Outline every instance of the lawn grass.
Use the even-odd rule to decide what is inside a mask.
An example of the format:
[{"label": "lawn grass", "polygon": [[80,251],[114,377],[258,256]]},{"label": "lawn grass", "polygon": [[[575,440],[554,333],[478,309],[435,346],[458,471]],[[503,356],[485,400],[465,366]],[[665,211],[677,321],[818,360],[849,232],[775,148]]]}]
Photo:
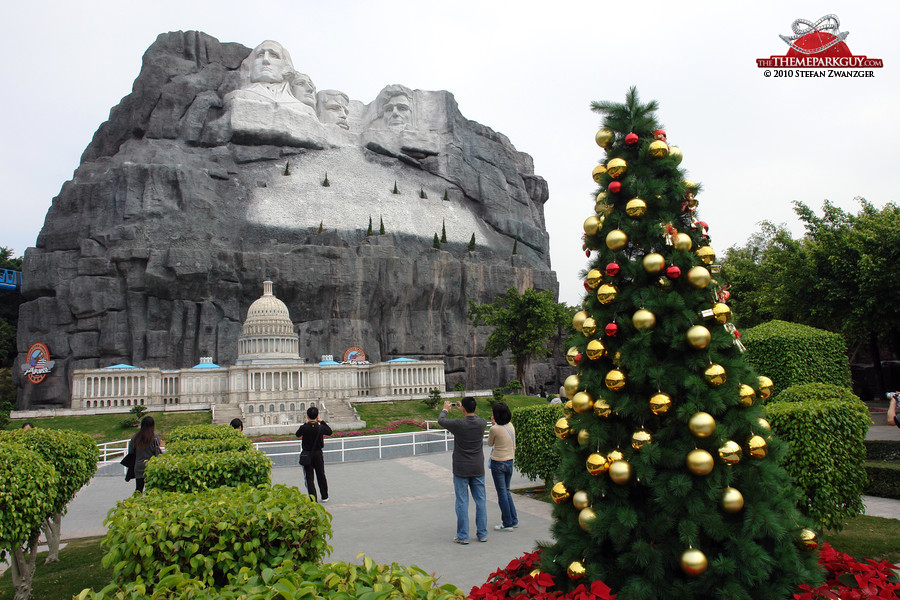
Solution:
[{"label": "lawn grass", "polygon": [[[384,427],[395,421],[407,419],[422,421],[436,421],[442,409],[442,403],[434,409],[430,408],[420,400],[409,400],[400,402],[361,404],[354,405],[362,420],[366,422],[366,429]],[[538,397],[509,394],[504,397],[504,402],[513,410],[522,407],[546,404],[548,400]],[[484,418],[489,422],[491,417],[491,407],[487,398],[477,398],[476,414]],[[449,418],[461,418],[463,413],[457,409],[453,409],[449,414]],[[404,431],[398,428],[396,432]],[[411,426],[408,431],[414,430]]]},{"label": "lawn grass", "polygon": [[[128,414],[104,414],[93,415],[35,418],[27,419],[36,427],[51,429],[69,429],[87,433],[93,437],[96,443],[102,443],[128,439],[136,432],[138,428],[123,428],[120,423],[131,415]],[[156,432],[165,440],[168,431],[175,427],[186,425],[207,424],[211,422],[211,412],[206,411],[198,412],[184,412],[172,413],[152,412],[146,413],[155,419]],[[18,420],[9,422],[8,429],[20,428],[24,421]]]},{"label": "lawn grass", "polygon": [[[103,553],[100,546],[101,537],[93,537],[68,540],[65,547],[60,550],[60,561],[50,565],[43,564],[48,552],[39,552],[33,582],[32,600],[57,600],[70,598],[86,588],[101,589],[111,581],[112,572],[102,568],[100,563]],[[7,570],[0,578],[0,600],[5,600],[14,598],[11,572]]]}]

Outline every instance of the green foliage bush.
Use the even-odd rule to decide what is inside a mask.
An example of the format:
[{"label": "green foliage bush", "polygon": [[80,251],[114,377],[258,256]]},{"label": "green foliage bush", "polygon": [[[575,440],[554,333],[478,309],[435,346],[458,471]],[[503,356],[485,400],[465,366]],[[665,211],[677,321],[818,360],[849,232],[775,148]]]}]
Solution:
[{"label": "green foliage bush", "polygon": [[360,598],[379,600],[399,598],[410,600],[463,600],[467,595],[450,583],[439,587],[436,578],[415,566],[387,565],[377,564],[368,557],[364,557],[361,565],[342,562],[319,565],[314,563],[294,564],[288,560],[275,568],[253,569],[243,567],[233,576],[228,584],[219,588],[209,586],[202,581],[184,574],[175,566],[166,567],[158,574],[158,581],[153,589],[142,581],[111,585],[98,592],[86,589],[73,598],[81,600],[265,600],[276,598],[283,600],[350,600]]},{"label": "green foliage bush", "polygon": [[900,462],[886,461],[865,461],[865,469],[868,480],[865,490],[865,494],[872,496],[887,498],[900,499]]},{"label": "green foliage bush", "polygon": [[244,437],[242,432],[233,428],[229,425],[225,424],[218,425],[208,424],[200,424],[198,425],[190,425],[173,428],[168,434],[166,439],[166,443],[176,442],[191,439],[211,439],[218,440]]},{"label": "green foliage bush", "polygon": [[253,443],[248,439],[242,435],[216,439],[180,439],[175,441],[167,442],[166,449],[166,454],[170,455],[204,453],[215,453],[236,451],[241,452],[248,452],[254,450]]},{"label": "green foliage bush", "polygon": [[551,481],[558,466],[560,458],[556,446],[556,438],[552,427],[556,421],[564,416],[562,404],[550,404],[519,408],[512,411],[512,422],[516,432],[516,452],[515,461],[517,469],[532,481],[539,479],[545,482]]},{"label": "green foliage bush", "polygon": [[864,444],[866,448],[866,458],[870,461],[895,461],[900,460],[900,442],[888,440],[866,440]]},{"label": "green foliage bush", "polygon": [[282,485],[256,487],[242,485],[237,487],[202,491],[192,494],[152,491],[120,501],[105,521],[108,531],[101,544],[107,552],[102,559],[103,568],[112,569],[115,582],[155,580],[159,571],[173,564],[183,573],[208,586],[222,586],[243,568],[257,572],[281,565],[283,561],[318,562],[332,551],[327,542],[332,536],[331,517],[324,508],[298,489]]},{"label": "green foliage bush", "polygon": [[791,449],[784,465],[803,494],[799,509],[821,527],[839,531],[846,520],[864,513],[861,497],[866,484],[866,473],[863,465],[866,455],[864,441],[871,419],[867,406],[847,388],[830,384],[814,383],[794,386],[780,393],[767,407],[769,420],[776,435],[788,443]]},{"label": "green foliage bush", "polygon": [[428,395],[422,402],[431,409],[435,409],[438,405],[442,403],[443,399],[441,395],[441,391],[435,388],[430,390]]},{"label": "green foliage bush", "polygon": [[257,450],[243,451],[209,452],[182,454],[165,454],[154,457],[147,462],[145,469],[145,485],[147,489],[185,493],[228,486],[232,487],[241,484],[247,484],[254,486],[271,483],[271,460],[262,452]]},{"label": "green foliage bush", "polygon": [[32,535],[37,533],[45,519],[50,516],[57,504],[59,478],[55,468],[41,457],[38,453],[10,440],[8,436],[0,436],[0,562],[4,559],[7,551],[23,547]]},{"label": "green foliage bush", "polygon": [[747,349],[746,355],[757,372],[774,380],[774,395],[792,386],[808,383],[824,383],[851,388],[849,364],[844,338],[840,335],[804,325],[775,320],[754,327],[743,332],[741,339]]}]

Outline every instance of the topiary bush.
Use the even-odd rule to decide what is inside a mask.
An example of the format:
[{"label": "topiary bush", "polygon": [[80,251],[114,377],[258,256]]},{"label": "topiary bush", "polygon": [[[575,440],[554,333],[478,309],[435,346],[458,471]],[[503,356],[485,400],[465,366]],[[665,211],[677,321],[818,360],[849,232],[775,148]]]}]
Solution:
[{"label": "topiary bush", "polygon": [[900,462],[872,461],[866,461],[865,468],[868,480],[865,490],[865,494],[878,497],[900,499]]},{"label": "topiary bush", "polygon": [[863,514],[864,508],[861,496],[866,484],[864,464],[866,457],[865,436],[872,419],[865,404],[847,388],[830,384],[814,383],[794,386],[783,391],[767,406],[769,420],[776,435],[789,444],[791,451],[783,464],[803,493],[799,509],[821,527],[839,531],[847,519]]},{"label": "topiary bush", "polygon": [[238,438],[244,437],[242,432],[226,424],[217,425],[209,424],[194,425],[175,427],[168,434],[166,440],[166,444],[190,439],[194,440],[199,439],[211,439],[216,440]]},{"label": "topiary bush", "polygon": [[158,580],[153,587],[141,581],[110,585],[99,592],[85,590],[73,598],[77,600],[261,600],[275,598],[283,600],[349,600],[358,598],[424,600],[465,600],[466,594],[451,584],[439,586],[436,578],[415,566],[387,565],[377,564],[368,557],[362,557],[362,564],[358,565],[342,562],[320,565],[313,563],[295,564],[287,560],[276,568],[252,569],[243,567],[232,577],[228,584],[219,588],[209,586],[202,581],[184,574],[175,566],[165,567],[158,575]]},{"label": "topiary bush", "polygon": [[101,545],[107,551],[102,560],[102,567],[112,569],[115,582],[154,581],[165,567],[174,565],[184,574],[208,586],[223,586],[244,567],[256,573],[280,565],[287,559],[298,563],[320,561],[332,551],[327,542],[332,536],[331,517],[324,508],[298,489],[282,485],[256,487],[241,485],[237,487],[202,491],[191,494],[153,491],[120,501],[105,521],[108,531]]},{"label": "topiary bush", "polygon": [[851,388],[850,372],[845,342],[841,335],[803,325],[775,320],[744,331],[741,339],[747,349],[746,357],[759,373],[772,379],[774,383],[774,395],[792,386],[808,383],[825,383]]},{"label": "topiary bush", "polygon": [[147,463],[145,469],[145,485],[147,489],[177,492],[189,492],[245,484],[253,486],[271,483],[271,461],[263,452],[256,450],[242,451],[208,452],[173,454],[168,453],[151,458]]},{"label": "topiary bush", "polygon": [[900,460],[900,441],[886,440],[865,440],[864,444],[866,448],[866,458],[870,461],[896,461]]},{"label": "topiary bush", "polygon": [[515,409],[512,412],[512,422],[516,432],[516,450],[515,463],[518,470],[532,481],[539,479],[546,483],[552,481],[560,460],[559,454],[556,448],[556,439],[553,429],[553,424],[564,416],[562,404],[549,404]]},{"label": "topiary bush", "polygon": [[166,455],[231,452],[233,451],[242,452],[248,452],[254,450],[253,442],[242,435],[238,437],[229,437],[212,439],[208,438],[198,439],[181,439],[174,441],[167,442],[166,449]]}]

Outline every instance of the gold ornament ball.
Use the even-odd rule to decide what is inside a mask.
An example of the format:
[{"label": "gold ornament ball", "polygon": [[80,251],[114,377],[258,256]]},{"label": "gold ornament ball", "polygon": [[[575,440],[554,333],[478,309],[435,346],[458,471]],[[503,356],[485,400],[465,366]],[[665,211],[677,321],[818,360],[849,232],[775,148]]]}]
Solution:
[{"label": "gold ornament ball", "polygon": [[608,418],[612,412],[612,407],[604,398],[600,398],[594,401],[593,409],[596,416],[602,418]]},{"label": "gold ornament ball", "polygon": [[716,387],[720,386],[726,382],[727,378],[725,370],[721,365],[715,364],[711,364],[704,370],[704,377],[708,383]]},{"label": "gold ornament ball", "polygon": [[585,447],[589,444],[590,440],[590,435],[588,430],[580,430],[577,435],[577,441],[580,446]]},{"label": "gold ornament ball", "polygon": [[683,158],[683,154],[680,148],[676,146],[670,146],[668,150],[668,156],[674,159],[677,166],[682,162]]},{"label": "gold ornament ball", "polygon": [[587,337],[593,336],[596,332],[597,328],[597,324],[595,319],[591,317],[588,317],[583,321],[581,330],[583,334]]},{"label": "gold ornament ball", "polygon": [[577,347],[572,346],[567,352],[566,357],[568,363],[573,367],[578,366],[580,352]]},{"label": "gold ornament ball", "polygon": [[676,250],[683,251],[689,251],[693,244],[691,237],[687,234],[683,233],[677,233],[673,239],[673,245]]},{"label": "gold ornament ball", "polygon": [[643,268],[647,273],[654,274],[661,272],[665,266],[665,259],[660,253],[651,253],[644,256],[642,260],[642,264]]},{"label": "gold ornament ball", "polygon": [[695,266],[690,269],[687,274],[688,282],[694,287],[698,289],[702,289],[707,287],[711,280],[711,276],[709,272],[705,267],[699,266]]},{"label": "gold ornament ball", "polygon": [[613,391],[618,391],[625,387],[626,383],[625,375],[621,370],[613,369],[606,374],[604,382],[607,388]]},{"label": "gold ornament ball", "polygon": [[693,474],[700,475],[707,475],[713,470],[714,460],[711,454],[705,450],[701,449],[694,449],[687,455],[685,463],[687,467]]},{"label": "gold ornament ball", "polygon": [[564,417],[559,419],[556,423],[554,427],[554,432],[557,437],[561,439],[564,439],[572,433],[571,427],[567,418]]},{"label": "gold ornament ball", "polygon": [[720,505],[725,512],[732,513],[736,513],[743,509],[744,501],[742,494],[736,489],[732,487],[726,487],[723,491],[720,501]]},{"label": "gold ornament ball", "polygon": [[745,384],[741,384],[739,388],[739,398],[742,405],[748,407],[753,405],[756,396],[755,392],[751,386]]},{"label": "gold ornament ball", "polygon": [[602,192],[598,194],[595,206],[595,213],[602,217],[607,217],[611,215],[614,210],[614,206],[606,202],[607,196],[607,192]]},{"label": "gold ornament ball", "polygon": [[607,171],[610,176],[614,178],[617,178],[625,174],[627,170],[627,162],[623,159],[619,158],[615,158],[608,161],[607,166]]},{"label": "gold ornament ball", "polygon": [[586,491],[582,490],[577,490],[572,496],[572,504],[576,509],[581,510],[590,506],[590,500]]},{"label": "gold ornament ball", "polygon": [[592,290],[599,286],[602,281],[602,274],[600,270],[596,269],[591,269],[587,275],[586,282]]},{"label": "gold ornament ball", "polygon": [[611,464],[617,461],[624,460],[624,455],[619,449],[615,449],[607,454],[607,458],[610,463]]},{"label": "gold ornament ball", "polygon": [[632,218],[639,218],[645,215],[647,211],[647,205],[645,201],[639,198],[635,198],[628,201],[625,208],[625,211],[628,216]]},{"label": "gold ornament ball", "polygon": [[767,432],[771,432],[771,426],[769,422],[765,419],[763,418],[758,418],[756,422],[757,422],[757,426],[761,429]]},{"label": "gold ornament ball", "polygon": [[588,412],[593,408],[593,399],[589,393],[581,391],[575,394],[571,400],[573,409],[576,413],[581,414]]},{"label": "gold ornament ball", "polygon": [[633,473],[633,469],[630,463],[623,459],[616,460],[610,464],[608,472],[611,480],[618,485],[623,485],[627,483],[631,480]]},{"label": "gold ornament ball", "polygon": [[579,512],[578,519],[579,524],[583,530],[587,531],[591,523],[596,520],[597,516],[593,508],[589,506],[586,506]]},{"label": "gold ornament ball", "polygon": [[628,235],[623,231],[619,229],[616,229],[609,232],[606,237],[606,244],[609,249],[615,251],[624,248],[628,242]]},{"label": "gold ornament ball", "polygon": [[635,328],[639,331],[648,331],[654,329],[656,322],[656,316],[650,311],[644,309],[640,309],[634,313],[632,317],[632,322]]},{"label": "gold ornament ball", "polygon": [[701,246],[695,253],[702,264],[706,265],[711,265],[715,260],[715,251],[709,246]]},{"label": "gold ornament ball", "polygon": [[759,376],[757,380],[758,384],[758,388],[759,394],[761,398],[765,399],[770,397],[772,393],[774,385],[773,381],[769,378],[764,376]]},{"label": "gold ornament ball", "polygon": [[605,456],[599,453],[593,453],[586,459],[586,470],[593,476],[597,476],[607,471],[609,467],[609,462]]},{"label": "gold ornament ball", "polygon": [[713,307],[713,316],[716,321],[721,324],[725,324],[731,320],[732,314],[730,307],[723,303],[716,303]]},{"label": "gold ornament ball", "polygon": [[592,236],[596,234],[598,230],[602,223],[600,218],[596,215],[590,215],[584,222],[583,226],[584,232],[588,235]]},{"label": "gold ornament ball", "polygon": [[617,297],[618,291],[613,285],[607,284],[602,284],[597,290],[596,297],[601,304],[609,304]]},{"label": "gold ornament ball", "polygon": [[669,153],[669,148],[666,142],[660,140],[656,140],[651,142],[649,146],[649,153],[655,158],[665,158]]},{"label": "gold ornament ball", "polygon": [[715,432],[716,426],[716,421],[709,413],[703,412],[698,412],[690,417],[688,425],[689,429],[694,436],[700,438],[708,438]]},{"label": "gold ornament ball", "polygon": [[567,574],[571,581],[577,581],[583,578],[586,574],[586,570],[584,566],[581,562],[577,561],[573,561],[567,568]]},{"label": "gold ornament ball", "polygon": [[707,348],[711,341],[711,333],[707,328],[701,325],[696,325],[689,329],[686,334],[686,339],[689,345],[694,349],[703,349]]},{"label": "gold ornament ball", "polygon": [[556,504],[561,504],[567,501],[571,497],[570,493],[563,482],[558,482],[552,487],[551,492],[551,497]]},{"label": "gold ornament ball", "polygon": [[670,410],[672,403],[671,397],[665,393],[659,392],[651,397],[649,402],[650,410],[656,415],[664,414]]},{"label": "gold ornament ball", "polygon": [[605,128],[601,128],[595,135],[595,141],[597,145],[605,149],[607,149],[614,143],[615,139],[615,133],[611,129]]},{"label": "gold ornament ball", "polygon": [[695,577],[704,574],[708,567],[708,561],[705,555],[702,551],[693,548],[689,548],[683,552],[680,558],[680,565],[683,572],[688,576]]},{"label": "gold ornament ball", "polygon": [[597,184],[601,184],[603,175],[605,174],[607,170],[605,164],[600,164],[595,167],[592,172],[592,178]]},{"label": "gold ornament ball", "polygon": [[570,398],[574,396],[580,386],[580,380],[579,376],[573,374],[566,378],[563,385],[566,393],[566,396]]},{"label": "gold ornament ball", "polygon": [[749,438],[747,443],[750,456],[757,459],[765,458],[768,452],[768,448],[766,440],[762,436],[754,435]]},{"label": "gold ornament ball", "polygon": [[603,343],[599,340],[594,339],[590,341],[587,345],[585,352],[590,360],[596,360],[604,356],[607,352],[607,351]]},{"label": "gold ornament ball", "polygon": [[696,183],[690,180],[683,180],[686,190],[686,192],[692,195],[696,195],[698,191],[698,187]]},{"label": "gold ornament ball", "polygon": [[582,326],[585,320],[589,317],[589,313],[585,311],[578,311],[573,317],[572,323],[574,328],[578,331],[582,331]]},{"label": "gold ornament ball", "polygon": [[652,435],[644,429],[640,429],[633,434],[631,444],[633,449],[639,450],[652,443]]},{"label": "gold ornament ball", "polygon": [[731,440],[729,440],[717,450],[721,460],[727,464],[732,465],[740,462],[742,455],[741,447],[735,442]]},{"label": "gold ornament ball", "polygon": [[816,532],[807,528],[801,530],[797,543],[800,548],[807,551],[812,551],[818,548],[818,540]]},{"label": "gold ornament ball", "polygon": [[573,405],[571,399],[565,402],[563,406],[563,410],[566,417],[571,417],[574,413]]}]

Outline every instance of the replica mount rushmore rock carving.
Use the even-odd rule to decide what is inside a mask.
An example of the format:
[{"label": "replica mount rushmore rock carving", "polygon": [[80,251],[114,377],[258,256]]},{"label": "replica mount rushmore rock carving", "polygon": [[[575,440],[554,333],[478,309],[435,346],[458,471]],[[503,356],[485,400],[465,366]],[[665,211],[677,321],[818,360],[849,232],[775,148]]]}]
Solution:
[{"label": "replica mount rushmore rock carving", "polygon": [[[295,61],[281,44],[267,40],[252,50],[195,31],[161,34],[145,54],[131,93],[115,106],[82,155],[81,164],[54,200],[34,248],[25,252],[18,344],[20,358],[34,341],[46,343],[58,368],[39,386],[18,380],[20,407],[68,406],[72,369],[125,364],[166,368],[191,367],[206,355],[227,366],[236,360],[238,336],[249,305],[257,299],[260,278],[268,269],[298,328],[301,357],[313,360],[359,345],[375,363],[397,357],[444,358],[448,386],[461,382],[469,388],[492,388],[516,376],[509,360],[487,358],[483,348],[489,328],[472,329],[466,318],[467,301],[489,302],[511,286],[556,290],[558,285],[550,264],[543,208],[549,196],[546,182],[535,173],[531,157],[515,148],[505,136],[462,115],[451,93],[388,85],[368,103],[348,97],[334,81],[317,92],[313,80],[327,80],[311,66]],[[536,384],[558,378],[554,363],[536,364]],[[447,242],[435,249],[431,240],[446,231]]]}]

